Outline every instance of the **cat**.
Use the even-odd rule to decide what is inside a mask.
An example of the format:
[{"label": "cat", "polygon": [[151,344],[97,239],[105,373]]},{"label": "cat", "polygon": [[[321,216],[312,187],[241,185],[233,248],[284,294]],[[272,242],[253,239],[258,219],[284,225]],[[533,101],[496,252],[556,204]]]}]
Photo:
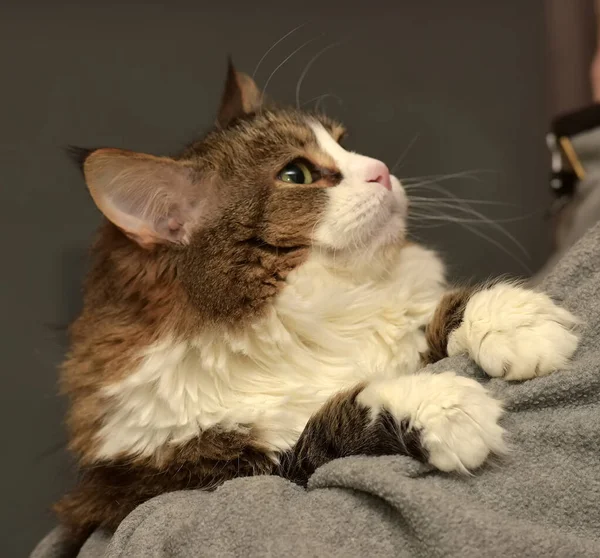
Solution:
[{"label": "cat", "polygon": [[105,218],[92,250],[92,264],[85,283],[83,311],[71,327],[71,345],[61,373],[61,385],[70,402],[67,420],[69,447],[77,459],[80,474],[77,486],[54,506],[60,521],[76,537],[99,527],[114,529],[137,505],[161,493],[183,489],[211,489],[236,476],[278,474],[304,487],[315,469],[332,459],[355,455],[407,455],[447,473],[474,471],[492,455],[506,452],[501,405],[478,381],[448,371],[437,375],[420,369],[451,354],[467,353],[491,376],[522,381],[564,368],[577,347],[576,318],[544,294],[505,282],[452,290],[446,283],[443,263],[437,253],[408,240],[406,225],[408,201],[401,184],[382,162],[344,149],[344,126],[325,116],[268,103],[253,80],[230,63],[215,127],[172,158],[109,148],[74,150],[91,196]]}]

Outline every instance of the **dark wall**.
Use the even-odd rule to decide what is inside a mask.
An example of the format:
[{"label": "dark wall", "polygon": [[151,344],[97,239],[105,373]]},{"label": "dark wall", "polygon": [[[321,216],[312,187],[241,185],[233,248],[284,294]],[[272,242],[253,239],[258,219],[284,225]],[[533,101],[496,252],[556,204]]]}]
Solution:
[{"label": "dark wall", "polygon": [[[4,388],[0,392],[4,448],[2,452],[3,499],[0,508],[0,556],[22,557],[54,522],[47,508],[72,482],[61,423],[65,403],[56,396],[56,368],[65,349],[61,329],[78,311],[86,246],[99,219],[77,172],[60,152],[65,144],[120,146],[157,153],[170,152],[211,124],[225,68],[226,53],[232,52],[239,67],[250,72],[270,45],[296,25],[309,22],[272,51],[256,75],[261,85],[284,58],[308,39],[317,39],[295,54],[270,80],[269,93],[280,99],[293,101],[297,78],[312,56],[330,43],[348,40],[316,60],[302,87],[303,101],[329,92],[343,99],[341,106],[331,97],[323,104],[350,126],[352,148],[393,163],[405,153],[397,173],[400,177],[444,174],[477,170],[476,179],[458,178],[443,183],[459,196],[515,203],[514,209],[482,206],[489,216],[534,215],[505,225],[530,253],[529,268],[537,269],[548,252],[546,226],[541,215],[547,204],[546,183],[543,2],[462,0],[363,2],[352,8],[348,2],[196,2],[138,3],[138,7],[96,2],[2,5],[0,19],[0,208],[2,269],[0,331]],[[454,223],[441,228],[420,228],[419,236],[445,252],[455,276],[485,277],[505,272],[524,273],[524,268],[502,249]],[[491,227],[477,227],[511,252],[520,254],[512,243]]]}]

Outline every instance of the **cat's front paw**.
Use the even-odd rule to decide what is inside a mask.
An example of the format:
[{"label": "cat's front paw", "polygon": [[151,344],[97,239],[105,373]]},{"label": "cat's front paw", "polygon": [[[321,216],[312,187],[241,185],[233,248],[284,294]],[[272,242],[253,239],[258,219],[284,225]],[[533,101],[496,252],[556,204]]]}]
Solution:
[{"label": "cat's front paw", "polygon": [[524,380],[549,374],[566,366],[577,347],[578,338],[574,331],[577,320],[571,313],[557,305],[545,294],[509,284],[498,284],[474,294],[467,303],[461,325],[452,332],[448,340],[447,350],[449,355],[468,353],[488,375],[509,380]]},{"label": "cat's front paw", "polygon": [[408,425],[408,429],[418,432],[419,442],[425,451],[427,461],[440,470],[464,472],[475,469],[482,465],[490,454],[503,454],[506,448],[503,438],[504,431],[498,422],[502,412],[501,403],[490,396],[478,382],[472,379],[458,376],[451,371],[440,374],[421,373],[392,380],[384,380],[368,385],[358,397],[358,402],[368,407],[376,414],[384,410],[388,412],[400,423]]}]

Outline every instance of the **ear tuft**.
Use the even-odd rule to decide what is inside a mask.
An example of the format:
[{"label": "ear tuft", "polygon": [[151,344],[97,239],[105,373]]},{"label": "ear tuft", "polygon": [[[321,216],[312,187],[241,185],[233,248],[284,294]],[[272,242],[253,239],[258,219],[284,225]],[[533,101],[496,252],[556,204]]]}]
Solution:
[{"label": "ear tuft", "polygon": [[79,170],[83,173],[84,164],[86,160],[97,148],[87,148],[69,145],[63,149],[67,155],[76,165]]},{"label": "ear tuft", "polygon": [[226,127],[234,120],[248,114],[255,112],[261,107],[263,99],[262,93],[252,78],[244,73],[238,72],[235,68],[231,56],[228,56],[228,62],[227,75],[217,119],[218,126]]}]

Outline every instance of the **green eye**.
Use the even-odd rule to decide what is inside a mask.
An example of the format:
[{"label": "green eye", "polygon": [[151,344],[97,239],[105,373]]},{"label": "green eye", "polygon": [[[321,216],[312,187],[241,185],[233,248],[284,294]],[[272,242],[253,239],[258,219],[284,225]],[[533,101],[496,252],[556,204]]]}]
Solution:
[{"label": "green eye", "polygon": [[311,184],[313,181],[313,176],[311,171],[306,164],[299,162],[295,162],[287,165],[279,174],[277,178],[283,182],[293,184]]}]

